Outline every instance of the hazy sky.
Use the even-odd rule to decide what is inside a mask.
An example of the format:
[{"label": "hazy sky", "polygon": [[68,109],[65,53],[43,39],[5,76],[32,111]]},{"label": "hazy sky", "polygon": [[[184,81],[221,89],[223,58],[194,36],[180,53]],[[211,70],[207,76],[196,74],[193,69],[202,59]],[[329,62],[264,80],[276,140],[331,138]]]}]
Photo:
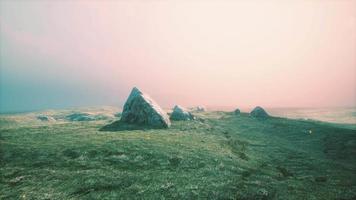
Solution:
[{"label": "hazy sky", "polygon": [[233,1],[103,1],[44,1],[38,0],[20,1],[0,0],[0,108],[2,112],[77,106],[104,105],[122,106],[131,88],[137,86],[146,92],[165,108],[178,104],[185,106],[195,105],[248,107],[258,105],[269,107],[293,107],[356,106],[356,0],[329,0]]}]

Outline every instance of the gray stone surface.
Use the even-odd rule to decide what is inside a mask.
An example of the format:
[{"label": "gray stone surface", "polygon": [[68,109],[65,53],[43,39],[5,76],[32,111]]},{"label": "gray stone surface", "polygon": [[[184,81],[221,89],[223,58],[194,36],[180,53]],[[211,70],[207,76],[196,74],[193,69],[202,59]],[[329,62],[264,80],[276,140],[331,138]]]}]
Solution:
[{"label": "gray stone surface", "polygon": [[176,105],[173,109],[173,111],[170,117],[171,120],[193,120],[194,118],[194,116],[185,108],[178,105]]},{"label": "gray stone surface", "polygon": [[234,114],[236,115],[240,115],[241,113],[240,109],[235,109]]},{"label": "gray stone surface", "polygon": [[120,121],[125,123],[143,125],[151,126],[157,128],[166,128],[170,127],[171,123],[167,114],[163,110],[155,101],[135,87],[134,87],[131,92],[124,106]]},{"label": "gray stone surface", "polygon": [[270,116],[268,114],[262,107],[258,106],[256,107],[250,112],[250,116],[252,117],[259,118],[266,118]]}]

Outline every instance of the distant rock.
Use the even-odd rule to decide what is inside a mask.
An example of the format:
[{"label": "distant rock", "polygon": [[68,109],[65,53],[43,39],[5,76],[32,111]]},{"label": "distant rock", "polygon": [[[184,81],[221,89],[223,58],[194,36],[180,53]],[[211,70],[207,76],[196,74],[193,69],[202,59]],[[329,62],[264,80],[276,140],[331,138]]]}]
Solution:
[{"label": "distant rock", "polygon": [[236,115],[240,115],[241,113],[240,109],[236,108],[238,109],[235,109],[234,114]]},{"label": "distant rock", "polygon": [[250,112],[250,116],[256,118],[266,118],[270,116],[268,114],[262,107],[258,106],[256,107]]},{"label": "distant rock", "polygon": [[72,121],[93,121],[95,120],[94,117],[87,113],[75,113],[71,114],[67,116],[66,117],[67,120]]},{"label": "distant rock", "polygon": [[103,114],[99,114],[81,113],[72,113],[74,114],[67,115],[65,118],[70,121],[92,121],[103,120],[107,120],[112,118],[114,118]]},{"label": "distant rock", "polygon": [[202,106],[199,106],[191,108],[191,111],[200,112],[205,112],[208,110],[204,107]]},{"label": "distant rock", "polygon": [[56,121],[53,117],[45,115],[41,115],[37,116],[37,119],[41,121],[48,121],[46,122],[52,121]]},{"label": "distant rock", "polygon": [[185,108],[178,105],[176,105],[173,109],[173,111],[170,117],[171,120],[193,120],[194,118],[194,116]]},{"label": "distant rock", "polygon": [[115,122],[106,126],[101,129],[104,130],[122,130],[124,126],[128,129],[135,129],[136,127],[155,128],[166,128],[170,127],[171,123],[168,116],[158,104],[147,95],[143,93],[135,87],[132,90],[124,106],[120,121]]}]

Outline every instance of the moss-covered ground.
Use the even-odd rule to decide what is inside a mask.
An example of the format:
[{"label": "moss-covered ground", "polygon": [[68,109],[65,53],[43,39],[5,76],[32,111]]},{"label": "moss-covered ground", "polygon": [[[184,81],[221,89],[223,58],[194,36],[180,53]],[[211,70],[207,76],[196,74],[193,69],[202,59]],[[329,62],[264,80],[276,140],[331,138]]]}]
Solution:
[{"label": "moss-covered ground", "polygon": [[[238,116],[225,112],[208,112],[197,114],[200,120],[172,122],[172,128],[159,130],[139,130],[108,132],[98,130],[113,120],[74,122],[59,120],[52,122],[40,122],[27,114],[7,115],[0,115],[0,199],[242,199],[342,199],[346,200],[356,199],[356,129],[321,122],[294,120],[273,117],[265,120],[254,119],[243,113]],[[50,115],[61,116],[54,110]]]}]

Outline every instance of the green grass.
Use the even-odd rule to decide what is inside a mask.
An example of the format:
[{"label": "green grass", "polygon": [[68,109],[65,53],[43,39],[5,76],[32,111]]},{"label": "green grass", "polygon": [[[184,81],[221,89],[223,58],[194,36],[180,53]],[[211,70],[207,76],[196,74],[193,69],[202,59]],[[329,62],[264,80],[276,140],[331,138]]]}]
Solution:
[{"label": "green grass", "polygon": [[0,117],[0,199],[351,199],[356,199],[356,130],[326,123],[275,118],[263,120],[253,119],[244,113],[239,116],[223,112],[209,112],[197,115],[201,120],[173,122],[171,128],[159,130],[138,130],[111,132],[99,131],[99,129],[112,121],[68,122],[59,120],[55,122],[39,122],[21,115]]}]

